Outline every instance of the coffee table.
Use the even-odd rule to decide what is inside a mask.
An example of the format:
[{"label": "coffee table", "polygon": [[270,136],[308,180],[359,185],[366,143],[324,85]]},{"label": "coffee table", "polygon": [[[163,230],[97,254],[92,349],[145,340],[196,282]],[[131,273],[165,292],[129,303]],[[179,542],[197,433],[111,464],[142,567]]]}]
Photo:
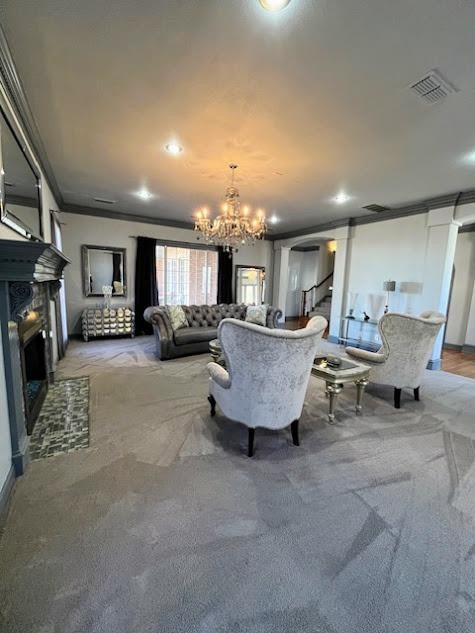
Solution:
[{"label": "coffee table", "polygon": [[[326,385],[326,394],[329,399],[329,405],[328,420],[330,424],[335,424],[335,407],[338,394],[343,390],[345,384],[353,382],[356,386],[356,414],[360,415],[362,411],[362,399],[365,388],[369,380],[370,367],[340,357],[330,356],[317,356],[311,370],[312,375],[325,381]],[[338,358],[341,364],[337,367],[331,367],[328,365],[327,358]]]},{"label": "coffee table", "polygon": [[217,363],[225,367],[224,357],[222,353],[222,349],[218,339],[214,339],[209,342],[209,349],[211,356],[212,361]]}]

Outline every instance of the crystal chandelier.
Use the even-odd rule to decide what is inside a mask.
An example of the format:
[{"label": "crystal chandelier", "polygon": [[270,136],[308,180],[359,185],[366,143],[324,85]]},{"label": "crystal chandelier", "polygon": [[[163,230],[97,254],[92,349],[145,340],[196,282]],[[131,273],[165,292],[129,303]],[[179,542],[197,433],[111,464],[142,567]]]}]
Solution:
[{"label": "crystal chandelier", "polygon": [[234,185],[234,175],[238,164],[230,164],[231,174],[231,186],[227,187],[224,203],[220,214],[211,221],[207,208],[202,208],[196,213],[194,230],[200,233],[207,242],[223,246],[225,251],[236,251],[240,245],[249,244],[254,244],[256,240],[263,239],[267,229],[265,215],[262,209],[258,209],[253,216],[248,206],[241,207],[238,189]]}]

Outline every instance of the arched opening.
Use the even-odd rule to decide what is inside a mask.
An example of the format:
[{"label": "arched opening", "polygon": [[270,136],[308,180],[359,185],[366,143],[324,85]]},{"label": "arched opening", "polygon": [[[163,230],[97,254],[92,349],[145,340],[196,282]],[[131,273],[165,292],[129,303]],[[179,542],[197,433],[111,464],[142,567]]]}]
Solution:
[{"label": "arched opening", "polygon": [[[334,228],[331,233],[323,232],[294,237],[274,243],[275,255],[273,297],[273,303],[279,307],[287,318],[287,326],[291,318],[294,327],[302,327],[312,314],[323,314],[329,323],[329,334],[331,339],[338,342],[341,316],[346,289],[346,266],[349,232],[349,226]],[[303,292],[307,291],[305,299]]]},{"label": "arched opening", "polygon": [[319,314],[324,316],[329,322],[330,318],[332,291],[332,281],[334,265],[334,242],[329,240],[313,238],[302,241],[300,244],[291,247],[289,255],[288,281],[285,312],[288,319],[297,320],[304,326],[309,317]]}]

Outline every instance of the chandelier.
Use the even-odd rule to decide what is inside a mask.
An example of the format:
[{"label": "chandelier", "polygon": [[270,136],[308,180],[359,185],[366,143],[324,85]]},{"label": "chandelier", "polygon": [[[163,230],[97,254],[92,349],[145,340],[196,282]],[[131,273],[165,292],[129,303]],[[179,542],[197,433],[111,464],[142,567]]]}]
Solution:
[{"label": "chandelier", "polygon": [[230,164],[231,174],[231,185],[226,189],[225,201],[218,216],[211,221],[208,208],[202,208],[196,213],[194,230],[200,233],[207,242],[223,246],[224,250],[229,252],[236,251],[240,245],[253,244],[258,240],[263,238],[267,230],[265,215],[262,209],[258,209],[253,215],[249,206],[241,207],[239,191],[234,185],[234,177],[238,164]]}]

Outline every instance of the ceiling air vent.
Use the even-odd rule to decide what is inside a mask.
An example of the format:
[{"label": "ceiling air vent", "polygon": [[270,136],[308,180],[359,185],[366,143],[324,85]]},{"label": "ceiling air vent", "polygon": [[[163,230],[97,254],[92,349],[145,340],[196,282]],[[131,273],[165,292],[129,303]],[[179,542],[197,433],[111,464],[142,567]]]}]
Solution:
[{"label": "ceiling air vent", "polygon": [[92,199],[96,202],[104,204],[108,204],[112,205],[116,203],[116,201],[114,200],[103,198],[97,197],[95,197]]},{"label": "ceiling air vent", "polygon": [[389,210],[389,207],[381,206],[383,205],[374,204],[370,204],[368,205],[362,207],[362,208],[370,211],[379,213],[380,212]]},{"label": "ceiling air vent", "polygon": [[438,103],[451,93],[458,92],[457,88],[442,76],[438,70],[432,69],[422,78],[410,86],[410,89],[418,96],[426,102],[430,104]]}]

